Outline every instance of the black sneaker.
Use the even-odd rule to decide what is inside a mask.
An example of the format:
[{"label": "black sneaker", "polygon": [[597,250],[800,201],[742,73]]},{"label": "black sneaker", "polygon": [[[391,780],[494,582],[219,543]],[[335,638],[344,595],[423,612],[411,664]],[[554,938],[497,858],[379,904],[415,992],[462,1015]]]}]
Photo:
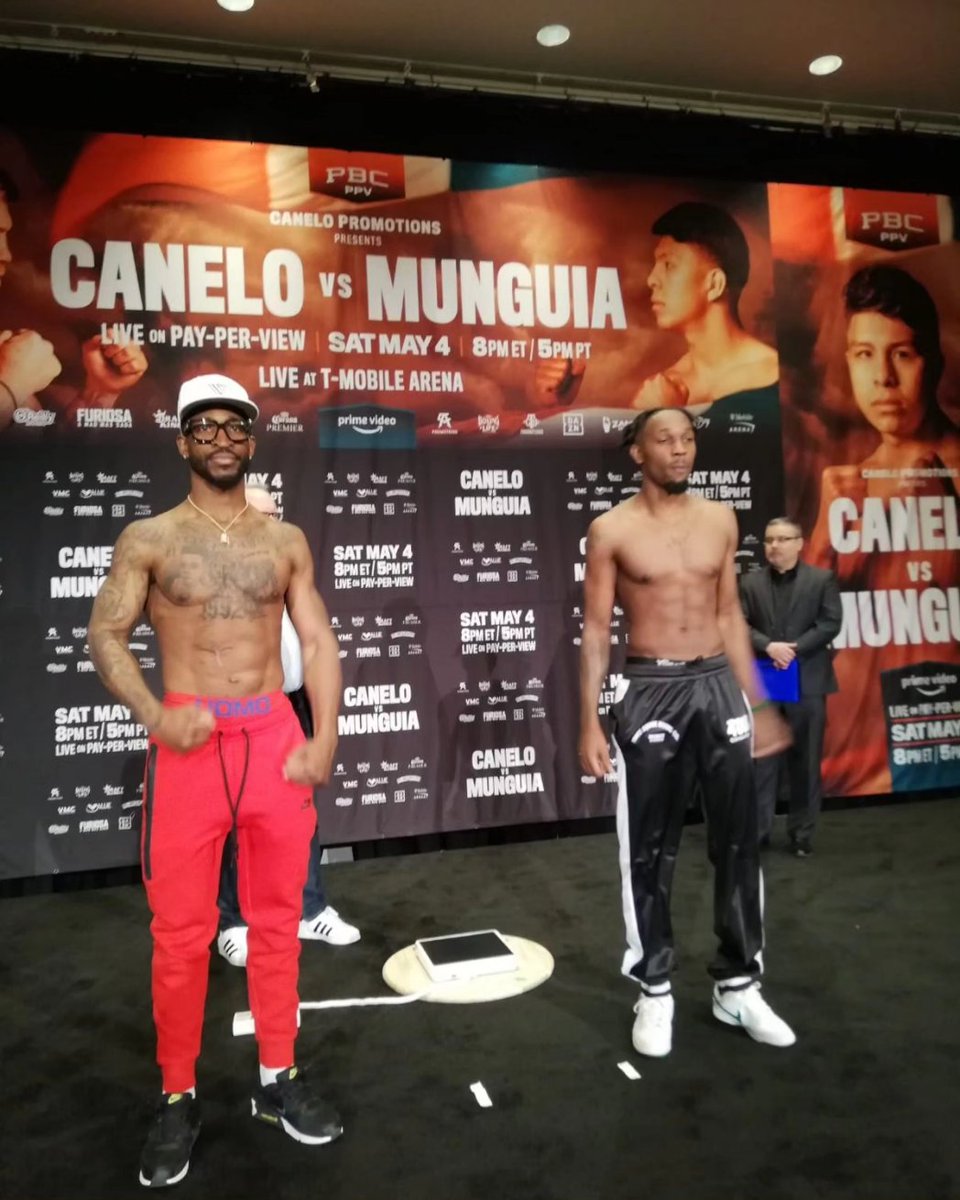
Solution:
[{"label": "black sneaker", "polygon": [[332,1141],[343,1132],[342,1121],[336,1110],[317,1096],[307,1081],[303,1070],[295,1066],[280,1073],[276,1083],[258,1086],[252,1098],[252,1115],[257,1118],[280,1128],[296,1141],[308,1144],[322,1144]]},{"label": "black sneaker", "polygon": [[804,858],[812,855],[813,851],[812,845],[809,841],[801,840],[796,840],[791,845],[791,852],[795,857]]},{"label": "black sneaker", "polygon": [[187,1093],[165,1093],[158,1104],[153,1121],[141,1154],[139,1180],[142,1185],[149,1187],[169,1186],[178,1183],[186,1176],[189,1169],[191,1152],[200,1128],[199,1106],[196,1098]]}]

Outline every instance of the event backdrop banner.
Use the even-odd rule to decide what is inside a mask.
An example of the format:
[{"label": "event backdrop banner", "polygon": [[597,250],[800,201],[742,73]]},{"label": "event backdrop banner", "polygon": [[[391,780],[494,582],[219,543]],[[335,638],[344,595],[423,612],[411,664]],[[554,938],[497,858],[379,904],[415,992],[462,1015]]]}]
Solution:
[{"label": "event backdrop banner", "polygon": [[824,769],[827,791],[841,796],[960,786],[960,652],[960,532],[956,500],[960,442],[957,420],[960,395],[960,255],[953,207],[946,197],[781,184],[768,189],[777,275],[775,289],[782,373],[786,502],[809,533],[805,559],[837,572],[844,616],[835,662],[840,691],[829,700]]},{"label": "event backdrop banner", "polygon": [[[305,529],[338,638],[345,682],[334,781],[317,796],[321,835],[330,842],[610,814],[614,786],[582,776],[575,751],[584,543],[590,520],[636,493],[641,481],[620,440],[639,408],[687,406],[698,430],[695,489],[736,509],[740,524],[739,570],[761,568],[763,524],[789,505],[810,530],[809,554],[839,571],[845,601],[837,661],[843,690],[831,711],[826,788],[844,794],[938,786],[958,780],[957,436],[949,416],[960,305],[950,206],[941,199],[593,174],[287,146],[105,134],[75,136],[0,130],[0,453],[4,474],[0,614],[0,878],[132,863],[137,853],[146,731],[100,685],[87,653],[87,621],[120,529],[183,501],[189,482],[176,448],[175,395],[184,379],[214,370],[240,379],[262,406],[251,478],[273,492],[284,518]],[[937,370],[928,329],[914,334],[925,409],[898,383],[873,400],[856,394],[855,352],[846,348],[844,283],[858,267],[889,262],[913,278],[940,313]],[[722,270],[723,320],[705,322],[677,245],[707,245]],[[163,689],[157,641],[145,617],[131,632],[130,648],[157,694]],[[600,707],[610,703],[626,647],[620,610],[614,615],[611,673]],[[888,374],[901,378],[903,349],[885,350]],[[787,422],[785,496],[781,418]]]}]

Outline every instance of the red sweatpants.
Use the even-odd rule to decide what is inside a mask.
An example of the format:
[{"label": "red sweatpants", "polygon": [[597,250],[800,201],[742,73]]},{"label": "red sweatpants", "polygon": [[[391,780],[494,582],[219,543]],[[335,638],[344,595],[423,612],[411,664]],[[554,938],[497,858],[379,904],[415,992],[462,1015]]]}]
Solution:
[{"label": "red sweatpants", "polygon": [[298,1012],[299,921],[311,839],[317,819],[310,789],[284,780],[282,767],[289,752],[305,738],[286,695],[279,692],[254,697],[224,699],[168,693],[164,705],[201,704],[216,716],[216,728],[204,746],[182,755],[150,739],[147,759],[141,849],[144,882],[151,911],[153,1008],[158,1040],[157,1055],[166,1092],[184,1091],[195,1085],[195,1064],[199,1054],[209,966],[209,948],[218,926],[217,896],[224,841],[236,819],[239,899],[248,927],[248,990],[262,1065],[282,1068],[293,1064]]}]

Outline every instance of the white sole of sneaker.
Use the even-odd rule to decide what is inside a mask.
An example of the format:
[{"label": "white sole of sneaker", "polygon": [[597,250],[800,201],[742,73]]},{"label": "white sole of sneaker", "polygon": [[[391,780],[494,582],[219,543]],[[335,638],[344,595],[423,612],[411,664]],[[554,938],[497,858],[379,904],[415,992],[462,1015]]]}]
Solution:
[{"label": "white sole of sneaker", "polygon": [[284,1118],[276,1114],[264,1112],[258,1109],[256,1098],[251,1098],[251,1112],[253,1117],[281,1129],[294,1140],[303,1144],[318,1145],[330,1143],[343,1133],[342,1127],[334,1134],[323,1137],[307,1135],[296,1129]]},{"label": "white sole of sneaker", "polygon": [[722,1023],[742,1029],[758,1044],[769,1045],[780,1048],[785,1048],[794,1044],[796,1040],[795,1035],[792,1041],[769,1041],[757,1036],[741,1021],[739,1017],[727,1011],[714,999],[712,1005],[713,1015]]},{"label": "white sole of sneaker", "polygon": [[672,1046],[662,1050],[654,1051],[647,1049],[641,1049],[634,1041],[633,1046],[634,1050],[645,1057],[656,1058],[663,1058],[669,1055],[672,1049]]},{"label": "white sole of sneaker", "polygon": [[361,934],[342,936],[333,936],[320,932],[306,931],[298,934],[300,940],[311,941],[318,941],[328,945],[339,946],[351,945],[361,941]]},{"label": "white sole of sneaker", "polygon": [[171,1186],[178,1183],[184,1179],[188,1173],[190,1164],[189,1159],[182,1170],[176,1175],[166,1180],[164,1184],[153,1184],[144,1176],[142,1172],[139,1173],[139,1181],[141,1185],[148,1187]]}]

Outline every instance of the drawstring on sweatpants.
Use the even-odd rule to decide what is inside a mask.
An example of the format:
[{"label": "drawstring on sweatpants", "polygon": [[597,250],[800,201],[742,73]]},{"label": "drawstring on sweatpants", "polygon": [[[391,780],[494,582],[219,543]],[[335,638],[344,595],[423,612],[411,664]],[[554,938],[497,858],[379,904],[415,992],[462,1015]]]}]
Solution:
[{"label": "drawstring on sweatpants", "polygon": [[231,835],[235,835],[237,830],[237,818],[239,806],[244,790],[249,767],[250,753],[250,737],[245,727],[240,730],[245,740],[245,753],[243,770],[235,802],[232,798],[222,748],[223,732],[218,730],[217,739],[217,751],[221,769],[225,794],[232,816]]}]

